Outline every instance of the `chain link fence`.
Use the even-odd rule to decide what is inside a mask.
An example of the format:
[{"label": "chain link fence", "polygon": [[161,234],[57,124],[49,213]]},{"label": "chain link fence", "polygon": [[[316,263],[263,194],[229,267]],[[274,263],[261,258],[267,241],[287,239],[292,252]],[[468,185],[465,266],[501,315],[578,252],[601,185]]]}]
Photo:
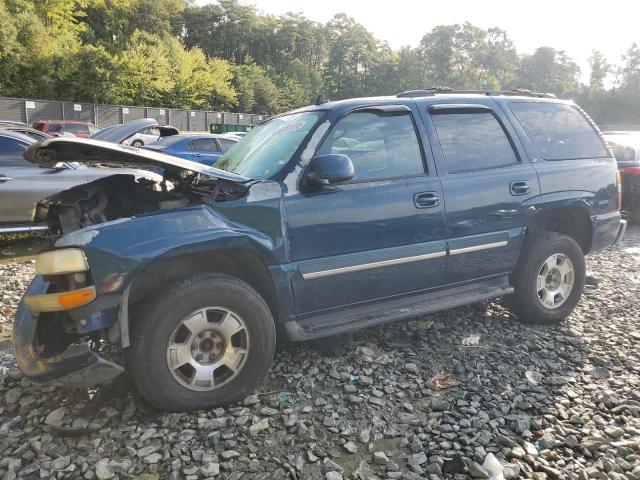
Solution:
[{"label": "chain link fence", "polygon": [[156,119],[160,125],[173,125],[181,131],[212,131],[212,125],[248,126],[256,124],[266,119],[266,115],[209,111],[172,109],[152,107],[122,106],[58,101],[36,100],[22,98],[0,97],[0,120],[18,121],[30,124],[40,120],[73,120],[93,123],[101,127],[105,127],[145,117]]}]

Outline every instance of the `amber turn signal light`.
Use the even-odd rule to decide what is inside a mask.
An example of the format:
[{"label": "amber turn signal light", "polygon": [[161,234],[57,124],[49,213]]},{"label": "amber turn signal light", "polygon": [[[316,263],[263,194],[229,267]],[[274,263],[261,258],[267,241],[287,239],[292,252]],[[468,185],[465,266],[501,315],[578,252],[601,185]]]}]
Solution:
[{"label": "amber turn signal light", "polygon": [[73,309],[87,304],[93,301],[96,297],[95,286],[91,286],[71,291],[56,293],[28,296],[24,296],[25,303],[29,310],[35,313],[40,312],[52,312]]}]

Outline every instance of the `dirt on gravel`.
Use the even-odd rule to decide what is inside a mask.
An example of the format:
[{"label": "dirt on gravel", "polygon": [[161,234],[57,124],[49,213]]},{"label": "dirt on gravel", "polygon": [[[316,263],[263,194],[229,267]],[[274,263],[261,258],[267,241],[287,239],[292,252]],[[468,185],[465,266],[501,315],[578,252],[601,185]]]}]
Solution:
[{"label": "dirt on gravel", "polygon": [[337,338],[281,346],[267,382],[260,391],[234,406],[185,414],[159,413],[140,399],[126,375],[107,387],[73,390],[35,385],[21,375],[14,362],[8,340],[14,310],[32,275],[34,266],[28,258],[0,265],[0,478],[149,479],[397,479],[490,478],[492,469],[507,478],[556,479],[640,479],[640,228],[630,227],[622,244],[587,257],[588,283],[581,304],[567,320],[556,327],[522,325],[498,303],[481,304],[365,330]]}]

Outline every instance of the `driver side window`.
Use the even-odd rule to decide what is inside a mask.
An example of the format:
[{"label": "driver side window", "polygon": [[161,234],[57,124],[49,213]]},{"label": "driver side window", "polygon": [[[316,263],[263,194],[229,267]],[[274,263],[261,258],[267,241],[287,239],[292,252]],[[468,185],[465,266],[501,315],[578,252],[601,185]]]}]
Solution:
[{"label": "driver side window", "polygon": [[326,154],[344,154],[350,157],[353,164],[355,173],[352,182],[361,182],[420,175],[424,173],[423,160],[414,125],[409,112],[388,114],[371,111],[357,111],[347,115],[339,120],[324,141],[317,153],[321,155]]}]

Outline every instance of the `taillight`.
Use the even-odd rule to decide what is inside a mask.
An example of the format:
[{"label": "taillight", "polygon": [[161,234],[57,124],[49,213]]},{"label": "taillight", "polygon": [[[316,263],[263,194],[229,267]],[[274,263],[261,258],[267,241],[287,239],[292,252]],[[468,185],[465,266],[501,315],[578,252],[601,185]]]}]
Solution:
[{"label": "taillight", "polygon": [[626,175],[636,175],[640,174],[640,166],[637,166],[633,167],[629,167],[623,170],[622,172]]},{"label": "taillight", "polygon": [[622,207],[622,193],[621,176],[621,172],[617,170],[616,175],[617,199],[617,207],[619,211]]}]

